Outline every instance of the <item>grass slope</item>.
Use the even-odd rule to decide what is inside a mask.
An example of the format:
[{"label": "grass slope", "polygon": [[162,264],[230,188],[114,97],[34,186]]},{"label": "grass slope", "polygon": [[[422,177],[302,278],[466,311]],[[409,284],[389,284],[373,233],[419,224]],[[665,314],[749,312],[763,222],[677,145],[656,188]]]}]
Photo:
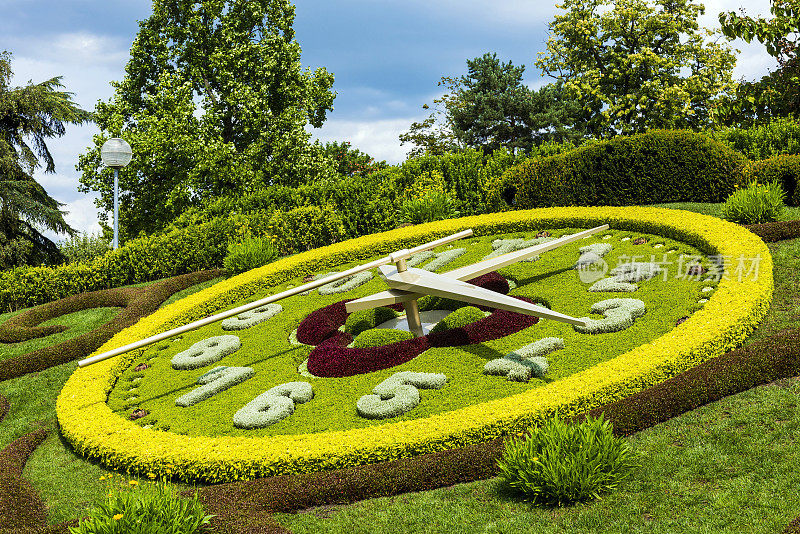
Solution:
[{"label": "grass slope", "polygon": [[[297,532],[433,532],[558,532],[780,532],[800,512],[800,477],[797,473],[797,429],[800,424],[800,387],[797,380],[787,380],[738,394],[681,416],[628,438],[643,456],[642,469],[617,492],[594,504],[560,509],[540,509],[495,493],[496,479],[425,492],[371,500],[347,506],[312,509],[306,513],[275,515],[281,524]],[[43,444],[33,453],[23,473],[48,506],[48,523],[56,523],[82,515],[87,506],[103,499],[106,486],[98,479],[108,471],[77,456],[58,436],[54,405],[59,390],[77,365],[73,362],[0,383],[0,393],[10,401],[10,412],[0,425],[0,448],[43,426],[51,431]],[[745,345],[789,327],[800,327],[800,239],[768,244],[774,259],[775,290],[771,310],[757,330],[745,341]],[[659,206],[720,215],[721,204],[672,204]],[[240,527],[255,532],[265,518],[253,517],[252,524],[242,519]],[[789,208],[785,219],[800,220],[800,209]]]}]

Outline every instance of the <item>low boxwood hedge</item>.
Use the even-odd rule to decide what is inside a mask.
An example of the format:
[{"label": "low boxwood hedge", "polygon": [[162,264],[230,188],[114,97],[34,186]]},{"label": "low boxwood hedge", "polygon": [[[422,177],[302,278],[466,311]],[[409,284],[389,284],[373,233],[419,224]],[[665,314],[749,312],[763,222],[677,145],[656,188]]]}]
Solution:
[{"label": "low boxwood hedge", "polygon": [[47,513],[44,503],[30,484],[22,475],[23,468],[29,457],[47,435],[47,430],[39,429],[17,439],[0,452],[0,525],[6,528],[30,528],[34,526],[47,526]]},{"label": "low boxwood hedge", "polygon": [[118,288],[79,294],[33,308],[13,317],[0,325],[0,341],[8,343],[49,335],[51,329],[38,327],[39,323],[81,310],[99,307],[123,307],[113,319],[96,329],[66,341],[25,354],[0,361],[0,380],[5,380],[51,367],[69,361],[85,357],[95,350],[117,333],[158,309],[159,305],[175,293],[191,286],[221,276],[222,270],[207,270],[174,277],[146,287]]}]

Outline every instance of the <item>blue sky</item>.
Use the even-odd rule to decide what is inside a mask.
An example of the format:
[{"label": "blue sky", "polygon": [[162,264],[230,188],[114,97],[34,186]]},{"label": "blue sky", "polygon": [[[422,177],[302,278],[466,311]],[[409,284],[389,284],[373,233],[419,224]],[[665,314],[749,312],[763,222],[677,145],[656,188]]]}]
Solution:
[{"label": "blue sky", "polygon": [[[297,0],[294,29],[302,50],[302,65],[313,68],[323,66],[335,75],[334,89],[338,94],[325,126],[312,132],[318,139],[345,141],[377,158],[393,163],[402,161],[410,147],[399,144],[398,136],[411,124],[428,116],[421,106],[442,95],[437,83],[442,76],[466,74],[466,61],[492,51],[502,60],[526,67],[524,82],[534,88],[548,82],[532,64],[537,52],[546,50],[547,25],[559,11],[550,1],[521,0]],[[137,21],[150,16],[151,0],[0,0],[0,50],[11,51],[15,85],[41,81],[59,75],[77,103],[86,109],[93,109],[98,100],[110,98],[112,92],[109,82],[122,79],[131,44],[138,29]],[[68,224],[81,231],[99,231],[93,195],[77,192],[78,174],[74,169],[79,154],[87,148],[96,129],[92,124],[79,127],[70,127],[64,137],[48,142],[56,161],[56,174],[35,174],[51,196],[66,204]],[[775,68],[774,61],[757,42],[749,45],[737,40],[732,45],[741,50],[733,76],[754,79]],[[706,0],[706,14],[699,22],[708,28],[718,27],[717,14],[746,5],[748,14],[769,15],[769,0]]]}]

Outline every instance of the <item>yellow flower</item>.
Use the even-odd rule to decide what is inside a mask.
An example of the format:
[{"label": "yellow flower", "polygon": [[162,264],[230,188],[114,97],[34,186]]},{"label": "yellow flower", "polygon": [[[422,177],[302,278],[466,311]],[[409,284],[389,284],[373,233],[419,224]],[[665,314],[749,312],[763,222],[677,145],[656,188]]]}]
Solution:
[{"label": "yellow flower", "polygon": [[152,479],[156,478],[156,475],[154,473],[150,472],[146,474],[148,475],[147,476]]},{"label": "yellow flower", "polygon": [[101,476],[99,480],[101,480],[101,481],[106,479],[106,478],[105,476]]},{"label": "yellow flower", "polygon": [[123,514],[117,514],[113,516],[113,519],[116,521],[120,520],[123,516]]},{"label": "yellow flower", "polygon": [[136,486],[140,483],[136,480],[130,480],[129,483],[132,486]]}]

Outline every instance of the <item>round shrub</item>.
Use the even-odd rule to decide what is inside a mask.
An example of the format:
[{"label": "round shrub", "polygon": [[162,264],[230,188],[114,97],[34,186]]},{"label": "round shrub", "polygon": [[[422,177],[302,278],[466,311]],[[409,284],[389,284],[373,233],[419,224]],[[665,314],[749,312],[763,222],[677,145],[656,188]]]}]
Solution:
[{"label": "round shrub", "polygon": [[353,344],[353,348],[362,348],[382,346],[414,338],[412,333],[407,331],[382,328],[373,328],[362,332],[355,337]]},{"label": "round shrub", "polygon": [[541,426],[533,427],[525,439],[508,441],[504,452],[498,463],[501,478],[506,485],[527,499],[539,504],[558,506],[597,499],[601,493],[612,490],[637,467],[634,463],[635,455],[624,439],[614,437],[612,427],[602,416],[597,419],[590,417],[578,424],[569,424],[556,417],[548,420]]},{"label": "round shrub", "polygon": [[440,332],[455,328],[460,328],[474,322],[485,318],[484,312],[473,306],[464,306],[454,311],[448,315],[438,323],[434,327],[430,332]]},{"label": "round shrub", "polygon": [[395,318],[400,314],[396,311],[390,308],[381,306],[375,308],[353,312],[348,316],[344,326],[345,331],[355,337],[363,332],[374,328],[378,325]]},{"label": "round shrub", "polygon": [[776,180],[779,182],[786,194],[786,204],[792,206],[800,206],[800,190],[797,186],[800,176],[800,155],[781,155],[771,158],[753,162],[750,167],[748,173],[749,178],[759,183],[770,183]]},{"label": "round shrub", "polygon": [[783,202],[786,194],[776,179],[770,184],[763,185],[753,181],[747,188],[736,191],[728,197],[723,208],[723,218],[741,224],[757,224],[775,221],[782,216],[785,208]]},{"label": "round shrub", "polygon": [[488,200],[490,208],[495,210],[506,209],[510,206],[519,209],[558,206],[632,205],[687,201],[698,202],[722,202],[742,180],[747,161],[743,155],[705,135],[683,130],[654,130],[649,132],[632,136],[622,136],[561,154],[537,160],[529,160],[508,169],[501,178],[489,184]]}]

